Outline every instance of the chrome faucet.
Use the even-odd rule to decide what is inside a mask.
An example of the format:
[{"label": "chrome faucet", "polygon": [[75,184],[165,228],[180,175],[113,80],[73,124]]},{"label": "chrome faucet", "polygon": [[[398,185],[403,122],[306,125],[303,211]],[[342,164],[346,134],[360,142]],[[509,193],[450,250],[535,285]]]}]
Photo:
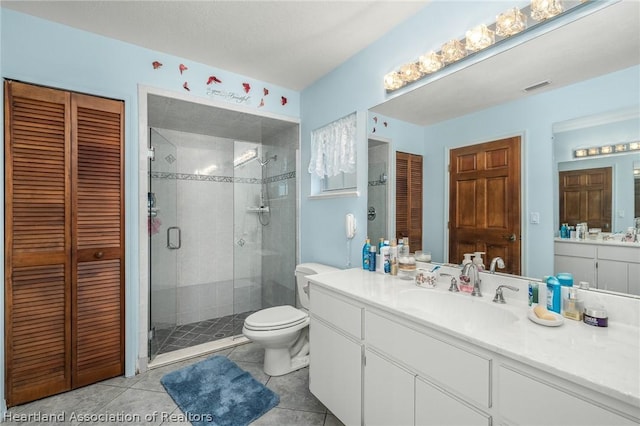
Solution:
[{"label": "chrome faucet", "polygon": [[502,258],[500,257],[496,257],[494,258],[493,258],[490,264],[490,273],[494,275],[495,271],[496,266],[501,269],[505,268],[505,264]]},{"label": "chrome faucet", "polygon": [[481,281],[478,268],[476,264],[472,263],[468,263],[463,266],[462,272],[460,276],[460,279],[473,284],[473,288],[471,296],[483,297],[480,290],[480,285]]},{"label": "chrome faucet", "polygon": [[503,296],[503,288],[507,288],[508,289],[516,292],[520,290],[516,287],[508,285],[499,285],[496,290],[495,296],[494,297],[493,302],[502,304],[506,303]]}]

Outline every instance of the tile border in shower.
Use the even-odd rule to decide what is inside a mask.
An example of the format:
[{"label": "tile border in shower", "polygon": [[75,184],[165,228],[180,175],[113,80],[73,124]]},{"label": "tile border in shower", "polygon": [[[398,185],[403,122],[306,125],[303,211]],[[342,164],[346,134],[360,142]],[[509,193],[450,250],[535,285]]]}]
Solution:
[{"label": "tile border in shower", "polygon": [[[226,176],[205,175],[197,174],[166,172],[159,172],[155,171],[151,173],[151,178],[157,179],[178,180],[203,181],[226,183],[238,183],[261,184],[263,183],[263,179],[259,178],[249,178]],[[265,183],[270,183],[282,181],[284,180],[295,179],[296,175],[295,171],[285,173],[270,177],[264,179]]]}]

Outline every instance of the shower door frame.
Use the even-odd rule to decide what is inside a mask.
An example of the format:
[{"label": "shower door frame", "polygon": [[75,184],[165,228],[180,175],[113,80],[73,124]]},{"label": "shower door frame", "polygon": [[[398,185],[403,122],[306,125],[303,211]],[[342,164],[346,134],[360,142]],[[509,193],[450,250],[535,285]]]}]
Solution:
[{"label": "shower door frame", "polygon": [[[143,178],[149,174],[149,165],[147,160],[150,154],[148,147],[149,135],[148,96],[153,95],[200,104],[206,106],[289,122],[298,126],[296,154],[296,171],[301,170],[300,148],[301,138],[301,119],[258,110],[253,107],[205,98],[144,85],[138,85],[138,142],[139,149],[138,174],[140,181],[138,188],[138,201],[139,269],[139,284],[137,293],[133,292],[134,297],[130,300],[138,300],[140,303],[133,303],[128,330],[134,335],[142,338],[133,338],[128,342],[137,342],[137,348],[129,344],[125,350],[133,352],[140,372],[148,371],[150,362],[148,338],[150,330],[149,316],[150,302],[149,296],[150,288],[149,264],[150,260],[147,217],[148,180]],[[300,237],[299,218],[301,198],[301,190],[300,173],[296,173],[296,194],[295,255],[295,264],[299,263],[300,255]],[[217,350],[243,343],[241,339],[230,342],[221,342]]]}]

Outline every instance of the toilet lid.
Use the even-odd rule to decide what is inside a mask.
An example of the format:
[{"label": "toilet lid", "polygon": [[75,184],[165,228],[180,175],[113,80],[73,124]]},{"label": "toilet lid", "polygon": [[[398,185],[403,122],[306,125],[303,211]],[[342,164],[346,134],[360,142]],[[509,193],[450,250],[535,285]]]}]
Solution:
[{"label": "toilet lid", "polygon": [[288,305],[283,306],[277,306],[261,310],[250,315],[245,320],[245,327],[252,329],[263,329],[282,328],[288,326],[292,326],[302,322],[308,317],[307,313]]}]

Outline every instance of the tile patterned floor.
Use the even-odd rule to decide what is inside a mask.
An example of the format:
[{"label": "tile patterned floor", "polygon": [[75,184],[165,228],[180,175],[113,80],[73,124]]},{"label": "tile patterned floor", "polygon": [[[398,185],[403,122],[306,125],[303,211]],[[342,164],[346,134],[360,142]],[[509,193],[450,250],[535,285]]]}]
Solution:
[{"label": "tile patterned floor", "polygon": [[[131,378],[120,377],[16,407],[12,407],[7,414],[4,425],[77,425],[81,424],[124,425],[138,424],[143,425],[179,426],[188,425],[181,411],[161,385],[160,378],[165,374],[213,355],[207,355],[154,369]],[[343,426],[341,422],[322,405],[308,390],[308,367],[284,376],[272,377],[265,374],[262,370],[264,350],[251,343],[214,353],[226,356],[251,374],[258,380],[280,396],[280,404],[254,422],[254,426],[278,425],[282,426],[293,425]],[[54,416],[53,419],[43,419],[43,415]],[[114,417],[102,422],[107,415]]]},{"label": "tile patterned floor", "polygon": [[254,312],[252,311],[242,313],[178,326],[173,328],[157,329],[156,333],[158,349],[156,354],[161,354],[185,348],[231,336],[241,335],[245,318]]}]

